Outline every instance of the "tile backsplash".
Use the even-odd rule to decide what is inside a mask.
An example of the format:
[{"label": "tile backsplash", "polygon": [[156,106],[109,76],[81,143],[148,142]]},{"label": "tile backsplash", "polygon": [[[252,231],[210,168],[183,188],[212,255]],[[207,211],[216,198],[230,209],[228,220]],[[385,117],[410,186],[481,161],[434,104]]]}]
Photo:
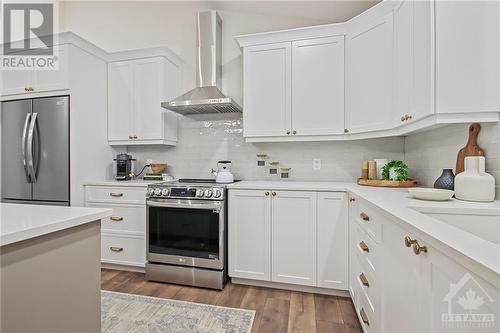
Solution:
[{"label": "tile backsplash", "polygon": [[[404,146],[405,160],[410,168],[411,175],[419,181],[419,185],[428,186],[432,187],[434,182],[440,175],[443,168],[450,168],[455,169],[457,153],[467,143],[469,124],[454,124],[421,133],[411,135],[406,137]],[[495,177],[496,187],[496,200],[500,199],[500,123],[483,123],[478,138],[478,145],[485,151],[486,159],[486,171]]]},{"label": "tile backsplash", "polygon": [[[213,178],[209,172],[211,168],[216,169],[217,161],[227,159],[232,161],[232,170],[236,178],[249,180],[268,179],[278,179],[278,176],[271,176],[267,173],[265,168],[257,166],[257,154],[262,153],[269,155],[268,160],[281,162],[279,167],[291,167],[290,180],[317,181],[355,181],[360,175],[361,161],[374,158],[403,159],[404,138],[386,138],[340,142],[297,142],[275,143],[246,143],[242,136],[243,125],[241,115],[209,115],[186,117],[179,117],[179,139],[177,147],[159,146],[129,146],[128,152],[136,158],[140,167],[145,164],[147,159],[151,159],[156,162],[166,162],[169,166],[169,171],[176,178]],[[316,157],[321,159],[321,170],[313,170],[313,161]]]}]

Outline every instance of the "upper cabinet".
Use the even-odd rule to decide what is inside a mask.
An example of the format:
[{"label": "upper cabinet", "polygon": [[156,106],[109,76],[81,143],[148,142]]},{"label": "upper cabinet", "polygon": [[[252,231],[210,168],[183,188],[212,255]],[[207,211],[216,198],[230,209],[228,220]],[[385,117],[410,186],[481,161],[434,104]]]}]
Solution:
[{"label": "upper cabinet", "polygon": [[392,73],[393,19],[392,12],[377,19],[353,25],[350,32],[347,36],[347,87],[346,132],[355,133],[385,129],[390,127],[392,104]]},{"label": "upper cabinet", "polygon": [[400,0],[396,1],[383,1],[345,23],[239,36],[235,38],[243,49],[244,75],[244,136],[248,142],[346,140],[389,136],[399,136],[449,123],[496,122],[500,120],[500,56],[500,1],[450,1],[432,0],[422,1]]},{"label": "upper cabinet", "polygon": [[108,140],[111,145],[132,145],[155,144],[177,145],[177,129],[178,117],[175,113],[161,108],[161,102],[175,98],[178,92],[177,86],[178,82],[179,69],[177,64],[162,56],[157,56],[119,61],[113,61],[108,64]]}]

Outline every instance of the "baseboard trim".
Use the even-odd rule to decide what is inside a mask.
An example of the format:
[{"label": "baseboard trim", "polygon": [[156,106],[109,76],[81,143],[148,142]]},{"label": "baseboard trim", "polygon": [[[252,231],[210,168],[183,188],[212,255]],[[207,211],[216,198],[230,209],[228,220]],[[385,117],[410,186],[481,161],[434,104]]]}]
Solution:
[{"label": "baseboard trim", "polygon": [[311,293],[321,294],[334,296],[345,297],[351,297],[349,291],[345,290],[330,289],[324,288],[315,287],[298,285],[265,281],[254,280],[250,279],[236,278],[232,277],[231,280],[233,284],[237,284],[253,286],[281,289],[296,291]]},{"label": "baseboard trim", "polygon": [[101,262],[101,268],[108,269],[118,270],[135,272],[144,273],[145,273],[145,269],[144,267],[130,266],[126,265],[116,264]]}]

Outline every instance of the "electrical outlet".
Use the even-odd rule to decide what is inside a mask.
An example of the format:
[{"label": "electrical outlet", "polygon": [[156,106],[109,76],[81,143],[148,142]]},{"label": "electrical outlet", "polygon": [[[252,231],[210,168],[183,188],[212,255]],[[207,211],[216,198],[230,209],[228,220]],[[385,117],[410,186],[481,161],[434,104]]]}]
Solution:
[{"label": "electrical outlet", "polygon": [[321,159],[317,158],[316,158],[314,159],[313,160],[313,170],[320,170],[321,168]]}]

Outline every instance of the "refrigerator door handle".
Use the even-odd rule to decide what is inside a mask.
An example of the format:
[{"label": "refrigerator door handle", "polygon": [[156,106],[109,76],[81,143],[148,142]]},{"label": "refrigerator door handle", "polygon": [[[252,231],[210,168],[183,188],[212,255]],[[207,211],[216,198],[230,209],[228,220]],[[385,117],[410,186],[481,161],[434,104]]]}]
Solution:
[{"label": "refrigerator door handle", "polygon": [[31,121],[28,132],[27,148],[28,162],[28,169],[30,176],[31,179],[33,183],[36,183],[36,174],[34,166],[33,145],[33,141],[34,131],[37,119],[38,114],[37,113],[33,113],[33,115],[31,119]]},{"label": "refrigerator door handle", "polygon": [[27,136],[28,128],[30,121],[31,117],[31,113],[27,113],[26,116],[25,122],[22,134],[22,152],[23,164],[25,172],[27,182],[31,184],[31,181],[28,169],[27,160],[26,150],[27,142]]}]

